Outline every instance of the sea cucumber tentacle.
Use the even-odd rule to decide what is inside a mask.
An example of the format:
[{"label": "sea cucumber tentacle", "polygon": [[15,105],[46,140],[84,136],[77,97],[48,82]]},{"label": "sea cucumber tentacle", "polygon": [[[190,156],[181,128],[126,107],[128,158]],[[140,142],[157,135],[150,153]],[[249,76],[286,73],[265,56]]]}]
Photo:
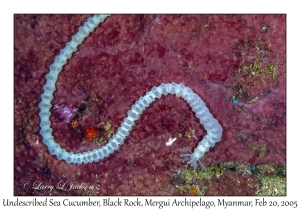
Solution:
[{"label": "sea cucumber tentacle", "polygon": [[207,133],[203,139],[191,154],[182,154],[181,157],[189,157],[188,163],[195,169],[198,162],[201,167],[205,168],[200,161],[200,160],[210,147],[214,146],[216,142],[220,141],[222,134],[222,128],[216,119],[213,118],[202,99],[188,87],[182,84],[183,83],[178,84],[174,82],[170,83],[163,83],[157,87],[153,87],[146,95],[139,98],[132,106],[117,132],[108,142],[105,146],[93,150],[75,154],[64,149],[57,143],[56,143],[52,134],[51,123],[49,118],[51,114],[49,109],[52,107],[51,103],[55,89],[55,84],[60,72],[67,61],[77,49],[77,48],[88,35],[101,22],[109,15],[96,15],[89,18],[85,24],[79,28],[78,33],[73,36],[71,41],[67,43],[65,48],[61,50],[59,55],[55,59],[54,63],[50,67],[50,71],[46,76],[47,81],[43,88],[44,92],[41,96],[41,101],[39,105],[40,111],[39,115],[41,120],[40,125],[41,128],[40,133],[43,138],[43,142],[48,148],[51,155],[55,155],[60,160],[65,160],[67,164],[84,164],[96,162],[107,157],[115,151],[119,149],[119,146],[123,144],[126,137],[129,135],[132,128],[142,113],[156,98],[160,98],[162,95],[173,94],[186,100],[207,131]]}]

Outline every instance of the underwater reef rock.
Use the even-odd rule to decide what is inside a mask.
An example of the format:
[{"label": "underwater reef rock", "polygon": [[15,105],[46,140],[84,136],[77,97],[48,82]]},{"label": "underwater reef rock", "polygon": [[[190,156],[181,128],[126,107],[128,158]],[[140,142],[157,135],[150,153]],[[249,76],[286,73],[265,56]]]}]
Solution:
[{"label": "underwater reef rock", "polygon": [[[286,167],[286,15],[112,15],[99,25],[79,47],[64,67],[58,79],[52,105],[66,104],[77,110],[76,116],[66,122],[52,112],[51,119],[54,139],[65,149],[75,152],[83,152],[103,145],[118,128],[133,103],[153,87],[163,83],[173,82],[185,84],[201,97],[212,114],[219,122],[224,130],[221,141],[208,151],[201,160],[205,166],[231,161],[237,163],[244,162],[250,165],[270,164]],[[186,164],[179,155],[193,150],[205,134],[205,130],[199,123],[191,108],[181,99],[168,95],[152,103],[144,112],[119,150],[100,162],[83,165],[69,165],[50,155],[39,134],[39,104],[43,86],[46,81],[45,77],[55,57],[90,15],[14,15],[14,22],[14,149],[14,195],[183,195],[183,193],[171,183],[176,171],[184,169]],[[227,172],[218,180],[218,186],[202,190],[210,195],[234,194],[253,195],[256,190],[246,188],[247,184],[241,184],[238,191],[234,190],[229,181],[234,176],[235,172]],[[96,128],[100,136],[94,141],[84,141],[84,128]],[[85,188],[69,189],[72,184],[84,186],[98,186],[91,189]],[[168,138],[178,138],[170,147],[166,146]],[[52,189],[41,186],[56,186]],[[192,193],[197,191],[193,186]],[[26,181],[31,183],[25,186]]]}]

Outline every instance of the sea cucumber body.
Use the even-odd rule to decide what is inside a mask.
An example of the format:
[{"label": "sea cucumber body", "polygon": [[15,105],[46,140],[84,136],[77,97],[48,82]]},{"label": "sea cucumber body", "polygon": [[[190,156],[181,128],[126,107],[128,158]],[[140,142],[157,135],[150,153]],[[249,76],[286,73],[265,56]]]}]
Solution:
[{"label": "sea cucumber body", "polygon": [[75,154],[72,152],[68,152],[55,142],[52,133],[51,123],[49,119],[50,114],[51,103],[55,89],[55,84],[59,74],[66,62],[77,49],[78,45],[87,37],[89,33],[93,31],[96,26],[105,19],[107,15],[97,15],[88,19],[84,26],[80,27],[78,32],[66,46],[55,59],[54,63],[50,67],[50,71],[46,76],[47,81],[43,88],[44,92],[41,96],[42,100],[39,105],[40,111],[39,115],[41,119],[40,125],[41,129],[40,133],[43,138],[43,142],[48,148],[51,155],[55,155],[60,160],[65,160],[67,164],[85,164],[98,161],[107,157],[120,147],[124,142],[125,138],[129,135],[132,128],[144,110],[156,99],[161,97],[162,95],[173,94],[184,99],[190,105],[196,116],[207,131],[207,133],[201,142],[197,146],[192,154],[182,155],[191,157],[188,163],[195,168],[201,157],[208,151],[210,147],[214,146],[216,142],[220,141],[222,134],[222,128],[216,119],[212,116],[202,100],[197,94],[193,92],[191,88],[187,87],[182,84],[178,84],[174,82],[170,83],[162,83],[159,87],[154,87],[148,92],[137,100],[132,106],[115,135],[110,139],[106,145],[98,149],[94,149],[90,151]]}]

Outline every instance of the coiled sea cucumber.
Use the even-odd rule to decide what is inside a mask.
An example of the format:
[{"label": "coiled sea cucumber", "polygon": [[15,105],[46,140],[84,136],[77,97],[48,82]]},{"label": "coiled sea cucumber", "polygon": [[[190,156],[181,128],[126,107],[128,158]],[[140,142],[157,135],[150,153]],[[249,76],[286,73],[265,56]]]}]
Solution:
[{"label": "coiled sea cucumber", "polygon": [[71,41],[66,46],[55,59],[54,63],[50,67],[50,72],[46,75],[47,83],[43,86],[44,92],[41,96],[42,100],[39,105],[40,111],[39,115],[41,120],[40,125],[41,129],[40,133],[43,138],[43,142],[48,148],[51,155],[56,155],[59,160],[65,160],[67,164],[84,164],[98,161],[107,157],[115,151],[119,149],[119,146],[123,144],[125,139],[129,134],[136,121],[142,113],[155,99],[167,94],[173,94],[186,100],[207,131],[207,133],[201,142],[199,142],[193,153],[181,155],[183,157],[187,156],[191,158],[187,163],[191,165],[195,169],[198,163],[203,167],[200,161],[204,154],[209,148],[214,146],[216,142],[220,141],[222,134],[222,128],[216,119],[213,118],[202,99],[189,88],[180,83],[163,83],[159,86],[153,88],[143,96],[139,98],[127,113],[128,115],[121,124],[116,134],[110,139],[106,145],[98,149],[94,149],[90,151],[75,154],[67,151],[54,141],[54,137],[52,135],[51,123],[49,119],[50,115],[51,102],[53,98],[53,93],[55,90],[55,85],[58,76],[63,67],[72,54],[82,42],[94,28],[109,15],[96,15],[87,19],[84,25],[80,27],[78,33],[73,36]]}]

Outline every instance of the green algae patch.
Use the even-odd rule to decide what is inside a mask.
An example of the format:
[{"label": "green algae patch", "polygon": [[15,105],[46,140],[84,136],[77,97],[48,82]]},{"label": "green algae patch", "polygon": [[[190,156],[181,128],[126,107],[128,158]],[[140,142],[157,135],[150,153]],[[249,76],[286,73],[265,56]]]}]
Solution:
[{"label": "green algae patch", "polygon": [[[199,169],[195,170],[188,168],[177,173],[173,178],[172,183],[183,195],[206,195],[208,191],[210,195],[214,195],[213,192],[217,195],[239,195],[238,193],[242,193],[240,195],[278,196],[286,195],[286,169],[280,166],[268,164],[254,166],[243,162],[238,163],[232,162],[223,162],[218,164],[206,167],[206,170]],[[231,188],[235,185],[235,189]],[[229,191],[233,189],[233,192]]]},{"label": "green algae patch", "polygon": [[239,60],[237,66],[233,71],[232,80],[227,83],[226,87],[230,89],[231,95],[231,101],[233,95],[237,102],[238,101],[247,104],[253,104],[259,101],[259,99],[265,95],[270,89],[278,83],[278,79],[280,76],[278,73],[278,69],[280,66],[279,62],[275,60],[272,56],[272,52],[268,49],[266,41],[260,38],[255,39],[246,39],[242,40],[237,44],[233,46],[233,53],[237,56]]}]

